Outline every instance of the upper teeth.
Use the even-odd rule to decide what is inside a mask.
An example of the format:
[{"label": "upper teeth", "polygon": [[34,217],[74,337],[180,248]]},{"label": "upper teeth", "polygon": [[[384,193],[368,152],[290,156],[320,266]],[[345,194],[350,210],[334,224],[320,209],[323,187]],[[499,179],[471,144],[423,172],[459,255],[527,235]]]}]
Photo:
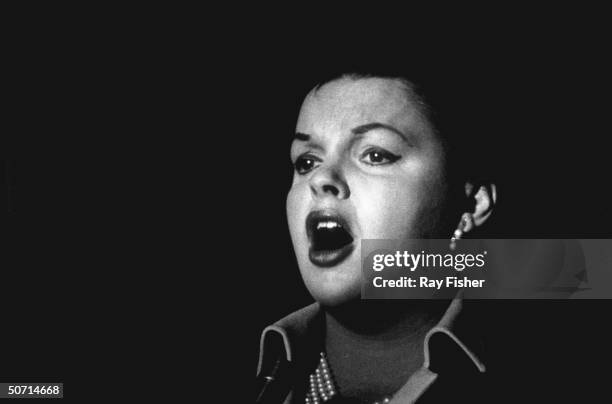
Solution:
[{"label": "upper teeth", "polygon": [[323,228],[331,229],[333,228],[340,227],[342,226],[338,223],[334,221],[324,221],[326,222],[321,222],[317,223],[317,230]]}]

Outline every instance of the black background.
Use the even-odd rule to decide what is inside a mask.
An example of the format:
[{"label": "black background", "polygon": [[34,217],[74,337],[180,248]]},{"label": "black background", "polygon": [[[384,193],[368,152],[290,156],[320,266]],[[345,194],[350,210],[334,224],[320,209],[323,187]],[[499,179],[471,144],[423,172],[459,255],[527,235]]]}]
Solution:
[{"label": "black background", "polygon": [[[70,111],[41,121],[43,128],[61,128],[45,138],[45,152],[19,163],[19,196],[12,199],[15,212],[6,216],[8,262],[2,301],[15,325],[2,333],[5,350],[1,367],[3,380],[66,380],[85,397],[101,380],[128,381],[136,378],[152,385],[177,377],[204,379],[211,351],[220,351],[224,362],[251,375],[255,371],[260,331],[267,325],[312,301],[299,278],[285,217],[285,199],[291,180],[289,146],[301,100],[319,75],[365,58],[384,64],[395,59],[420,65],[419,70],[456,78],[457,87],[473,89],[465,95],[477,105],[472,115],[480,129],[472,141],[488,152],[484,157],[499,188],[499,203],[488,230],[499,237],[611,238],[608,153],[610,80],[601,44],[590,38],[544,36],[536,40],[484,43],[479,47],[451,43],[396,47],[364,42],[347,46],[348,32],[341,40],[311,38],[303,43],[284,44],[279,33],[246,46],[198,44],[196,33],[179,30],[180,34],[142,32],[129,37],[88,41],[91,54],[79,53],[84,48],[59,41],[48,44],[52,58],[41,57],[40,62],[54,60],[74,86],[57,85],[53,68],[31,70],[35,93],[45,94],[41,105],[70,104]],[[541,399],[551,388],[556,396],[577,397],[604,384],[595,367],[610,360],[609,301],[566,301],[562,302],[487,302],[486,322],[498,342],[491,354],[507,365],[506,375],[528,386],[539,387]],[[211,336],[232,341],[225,351],[204,340]],[[225,356],[238,346],[246,351],[233,362]],[[67,55],[77,55],[78,63],[67,63]]]}]

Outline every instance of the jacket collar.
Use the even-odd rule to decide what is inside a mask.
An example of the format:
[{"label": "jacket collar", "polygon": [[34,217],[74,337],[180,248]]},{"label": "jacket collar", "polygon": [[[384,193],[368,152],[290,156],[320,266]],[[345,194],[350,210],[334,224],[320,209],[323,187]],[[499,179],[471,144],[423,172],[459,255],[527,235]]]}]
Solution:
[{"label": "jacket collar", "polygon": [[[318,359],[318,353],[321,349],[320,343],[323,327],[322,311],[318,303],[314,303],[283,318],[272,325],[265,328],[261,336],[259,361],[257,370],[259,374],[267,352],[270,348],[271,335],[275,334],[281,338],[274,339],[282,342],[282,347],[275,348],[284,353],[285,358],[289,363],[294,362],[314,352],[314,358]],[[482,346],[474,332],[472,323],[468,321],[463,299],[456,297],[451,302],[445,313],[437,324],[426,334],[424,342],[424,360],[423,367],[427,369],[437,368],[436,361],[444,360],[435,356],[435,348],[431,343],[433,336],[440,335],[445,336],[460,349],[479,372],[485,372],[486,368],[481,358],[482,352]]]}]

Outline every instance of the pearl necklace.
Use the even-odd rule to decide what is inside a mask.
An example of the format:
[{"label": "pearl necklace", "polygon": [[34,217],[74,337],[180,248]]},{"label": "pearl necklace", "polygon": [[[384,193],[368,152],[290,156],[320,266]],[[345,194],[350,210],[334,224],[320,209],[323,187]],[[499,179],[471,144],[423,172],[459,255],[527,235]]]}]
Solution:
[{"label": "pearl necklace", "polygon": [[[320,404],[332,399],[333,397],[337,395],[337,390],[329,366],[327,362],[325,352],[320,352],[321,358],[315,372],[311,373],[309,377],[309,387],[305,397],[305,404]],[[383,400],[374,402],[373,404],[385,404],[390,402],[390,397],[385,397]]]}]

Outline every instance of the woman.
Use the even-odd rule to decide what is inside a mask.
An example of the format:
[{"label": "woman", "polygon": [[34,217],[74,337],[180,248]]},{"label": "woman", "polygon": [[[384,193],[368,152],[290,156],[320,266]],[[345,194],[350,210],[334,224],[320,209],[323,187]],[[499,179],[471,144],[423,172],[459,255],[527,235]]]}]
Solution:
[{"label": "woman", "polygon": [[491,215],[496,199],[495,185],[472,179],[453,135],[434,122],[437,111],[422,90],[402,75],[347,73],[323,81],[305,97],[299,115],[291,151],[294,175],[286,206],[290,232],[301,275],[316,303],[287,317],[263,331],[258,372],[258,402],[314,403],[319,402],[406,402],[434,399],[446,389],[478,380],[486,368],[478,353],[461,299],[450,301],[361,301],[361,239],[395,239],[448,238],[451,243],[482,226]]}]

